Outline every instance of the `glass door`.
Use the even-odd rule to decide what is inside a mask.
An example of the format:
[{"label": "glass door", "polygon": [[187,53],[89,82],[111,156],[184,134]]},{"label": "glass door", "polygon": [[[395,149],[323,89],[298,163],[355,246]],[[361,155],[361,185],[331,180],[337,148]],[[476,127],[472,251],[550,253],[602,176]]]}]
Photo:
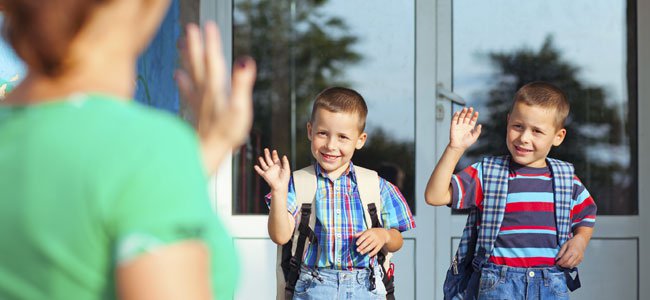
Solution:
[{"label": "glass door", "polygon": [[[595,233],[580,268],[583,288],[572,294],[572,299],[636,299],[639,295],[640,263],[639,240],[648,237],[640,228],[641,215],[639,185],[639,145],[646,142],[638,136],[639,120],[638,54],[637,23],[637,1],[522,1],[503,0],[486,2],[469,0],[439,0],[438,5],[438,92],[451,92],[481,113],[479,121],[483,126],[481,138],[466,154],[459,164],[459,170],[487,155],[505,154],[505,129],[507,113],[515,91],[525,83],[540,80],[552,82],[565,91],[571,101],[571,113],[567,126],[568,136],[560,147],[551,151],[550,156],[572,162],[576,168],[576,174],[590,191],[598,206]],[[467,216],[447,211],[437,213],[436,249],[441,262],[436,265],[436,283],[439,291],[449,262],[458,242]],[[438,127],[436,140],[438,153],[442,153],[448,141],[449,118],[452,112],[461,108],[440,95],[438,102]]]}]

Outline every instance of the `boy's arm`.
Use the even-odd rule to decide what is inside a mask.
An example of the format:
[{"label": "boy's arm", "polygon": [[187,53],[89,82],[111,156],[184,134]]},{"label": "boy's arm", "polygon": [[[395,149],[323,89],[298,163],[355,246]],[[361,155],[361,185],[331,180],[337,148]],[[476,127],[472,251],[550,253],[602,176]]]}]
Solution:
[{"label": "boy's arm", "polygon": [[287,205],[287,201],[288,187],[283,190],[272,190],[271,194],[272,198],[270,207],[268,223],[267,225],[270,238],[275,243],[279,245],[284,245],[291,239],[294,231],[295,224],[295,220],[291,213],[288,212]]},{"label": "boy's arm", "polygon": [[474,112],[473,108],[463,108],[463,110],[455,112],[452,119],[450,129],[450,141],[435,168],[427,184],[425,191],[425,200],[427,204],[437,206],[451,204],[452,199],[451,194],[451,179],[456,165],[467,148],[473,144],[479,137],[481,130],[481,125],[475,125],[478,118],[478,112]]},{"label": "boy's arm", "polygon": [[571,269],[579,265],[582,261],[584,257],[584,253],[593,233],[593,228],[591,227],[582,226],[575,229],[573,237],[566,242],[561,248],[556,258],[556,264],[562,267]]},{"label": "boy's arm", "polygon": [[430,177],[425,190],[425,200],[427,204],[436,206],[447,205],[451,204],[452,200],[451,193],[452,193],[451,180],[455,167],[465,151],[463,149],[453,148],[448,145],[436,166]]},{"label": "boy's arm", "polygon": [[272,241],[279,245],[285,245],[291,238],[295,225],[295,221],[292,215],[288,211],[287,207],[288,189],[291,173],[289,161],[286,156],[283,156],[281,161],[278,155],[277,151],[273,150],[272,155],[266,147],[264,150],[264,157],[259,157],[259,164],[254,166],[257,173],[268,183],[271,188],[271,202],[268,223],[268,229],[269,235]]}]

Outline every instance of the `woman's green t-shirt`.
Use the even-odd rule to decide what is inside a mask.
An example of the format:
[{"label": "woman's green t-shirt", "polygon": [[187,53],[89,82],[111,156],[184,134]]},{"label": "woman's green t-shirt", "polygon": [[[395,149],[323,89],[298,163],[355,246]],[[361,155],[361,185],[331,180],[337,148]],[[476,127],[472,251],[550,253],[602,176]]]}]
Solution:
[{"label": "woman's green t-shirt", "polygon": [[213,289],[219,299],[231,299],[238,274],[233,242],[211,209],[196,136],[189,127],[174,116],[148,108],[137,103],[104,95],[74,95],[68,99],[23,106],[0,106],[0,299],[94,299],[115,297],[114,271],[119,265],[158,247],[185,240],[198,239],[206,242],[211,251]]}]

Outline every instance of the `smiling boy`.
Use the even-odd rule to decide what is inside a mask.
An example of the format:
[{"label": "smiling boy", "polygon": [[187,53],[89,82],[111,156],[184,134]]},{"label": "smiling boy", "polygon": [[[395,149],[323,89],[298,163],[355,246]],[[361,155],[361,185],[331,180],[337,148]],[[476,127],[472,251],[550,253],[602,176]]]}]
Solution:
[{"label": "smiling boy", "polygon": [[[362,148],[366,141],[365,122],[367,114],[367,106],[362,96],[353,90],[334,86],[323,91],[317,96],[312,109],[311,118],[307,125],[308,137],[311,143],[311,153],[316,162],[312,167],[316,176],[315,210],[316,220],[313,229],[318,243],[310,243],[302,257],[302,264],[292,299],[385,299],[387,293],[382,281],[376,257],[381,250],[392,252],[399,250],[403,243],[401,232],[414,228],[416,224],[403,196],[395,186],[379,177],[380,211],[382,228],[372,228],[365,223],[363,207],[358,186],[361,168],[353,165],[351,160],[355,151]],[[296,188],[286,156],[280,159],[277,152],[265,149],[264,157],[260,157],[255,169],[272,188],[267,200],[270,210],[268,222],[269,235],[276,244],[283,245],[290,241],[293,235],[300,209],[296,203]]]},{"label": "smiling boy", "polygon": [[[454,175],[453,170],[466,149],[476,142],[481,132],[481,125],[477,125],[478,113],[467,107],[453,115],[450,132],[450,141],[428,182],[425,193],[426,202],[431,205],[449,205],[453,208],[474,210],[468,220],[468,228],[473,228],[478,234],[465,230],[462,245],[472,244],[470,235],[474,235],[475,248],[470,250],[461,247],[452,266],[453,274],[458,275],[458,262],[471,263],[480,275],[478,291],[470,291],[463,297],[485,299],[568,299],[568,283],[573,283],[564,270],[575,268],[582,260],[593,231],[596,213],[596,205],[586,189],[577,177],[571,164],[547,157],[552,147],[561,145],[566,135],[565,120],[569,113],[569,102],[562,91],[549,83],[535,82],[524,85],[517,91],[507,121],[507,133],[506,142],[510,156],[488,157]],[[449,274],[445,289],[446,299],[454,297],[447,292],[454,291],[459,287],[446,286],[452,282]],[[473,250],[476,257],[465,258]]]}]

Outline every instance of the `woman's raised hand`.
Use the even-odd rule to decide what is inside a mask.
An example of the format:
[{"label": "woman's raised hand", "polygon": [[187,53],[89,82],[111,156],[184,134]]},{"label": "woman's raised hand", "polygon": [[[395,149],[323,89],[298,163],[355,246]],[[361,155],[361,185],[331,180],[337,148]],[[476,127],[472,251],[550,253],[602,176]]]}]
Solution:
[{"label": "woman's raised hand", "polygon": [[201,141],[201,145],[206,169],[210,173],[214,172],[222,159],[232,148],[240,146],[247,139],[252,123],[252,96],[256,73],[256,66],[254,60],[248,57],[239,59],[233,65],[232,81],[231,88],[227,88],[228,78],[226,74],[226,65],[222,50],[219,32],[215,23],[211,21],[206,23],[203,34],[196,24],[187,25],[185,38],[181,43],[182,68],[176,72],[176,78],[182,98],[189,104],[194,114],[196,128]]}]

